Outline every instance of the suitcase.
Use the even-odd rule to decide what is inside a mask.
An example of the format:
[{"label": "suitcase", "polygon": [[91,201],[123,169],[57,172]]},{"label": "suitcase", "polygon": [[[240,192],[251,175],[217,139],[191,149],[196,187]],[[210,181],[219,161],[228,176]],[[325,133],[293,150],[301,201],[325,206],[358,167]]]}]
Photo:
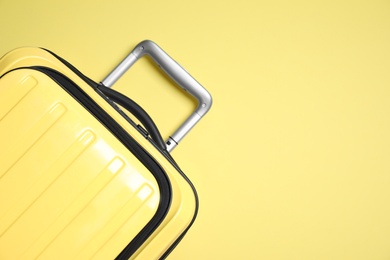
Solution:
[{"label": "suitcase", "polygon": [[[0,259],[164,259],[172,251],[194,222],[198,208],[198,199],[194,187],[169,153],[177,144],[208,111],[213,103],[210,94],[177,63],[153,42],[148,40],[139,43],[129,55],[99,84],[84,75],[64,59],[45,49],[28,47],[16,49],[3,56],[0,62]],[[163,140],[155,124],[145,111],[132,100],[110,88],[120,76],[144,55],[150,56],[175,82],[198,100],[198,106],[194,112],[167,141]]]}]

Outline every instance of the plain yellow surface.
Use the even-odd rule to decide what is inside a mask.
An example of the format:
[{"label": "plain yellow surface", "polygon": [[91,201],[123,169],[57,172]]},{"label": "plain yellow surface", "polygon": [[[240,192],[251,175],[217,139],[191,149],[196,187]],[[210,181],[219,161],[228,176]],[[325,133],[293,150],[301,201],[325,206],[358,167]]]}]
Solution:
[{"label": "plain yellow surface", "polygon": [[[196,186],[201,200],[199,215],[193,227],[169,259],[370,259],[390,259],[390,54],[390,1],[180,1],[176,0],[156,1],[50,1],[46,0],[26,1],[0,0],[0,54],[21,46],[42,46],[59,54],[95,80],[100,80],[139,42],[145,39],[153,40],[161,46],[211,92],[215,101],[212,110],[172,153],[175,158]],[[180,123],[195,105],[159,73],[147,58],[139,62],[115,87],[131,96],[148,110],[166,137]]]}]

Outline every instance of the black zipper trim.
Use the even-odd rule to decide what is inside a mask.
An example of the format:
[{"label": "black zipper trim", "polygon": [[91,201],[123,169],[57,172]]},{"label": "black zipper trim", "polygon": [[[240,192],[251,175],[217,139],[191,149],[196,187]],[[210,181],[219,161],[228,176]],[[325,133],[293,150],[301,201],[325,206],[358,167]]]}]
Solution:
[{"label": "black zipper trim", "polygon": [[[160,152],[168,161],[174,167],[190,186],[193,192],[195,201],[195,211],[192,219],[189,224],[186,228],[180,235],[164,253],[160,258],[160,260],[166,259],[169,255],[172,252],[185,236],[189,229],[191,228],[197,217],[199,209],[199,198],[195,187],[191,181],[180,168],[171,155],[166,149],[162,150],[159,146],[158,147],[152,139],[151,141],[146,134],[145,136],[156,149],[160,151]],[[138,129],[139,125],[138,126],[124,113],[117,107],[115,103],[110,100],[105,94],[101,92],[99,86],[94,90],[104,99],[116,110],[134,127],[142,133],[141,129]]]},{"label": "black zipper trim", "polygon": [[190,186],[193,192],[195,200],[195,211],[193,217],[191,221],[187,227],[182,233],[173,243],[164,253],[161,257],[160,260],[166,259],[169,255],[177,246],[180,243],[194,223],[197,217],[199,209],[199,198],[196,190],[195,187],[191,181],[184,173],[180,168],[169,152],[165,151],[163,153],[166,158],[175,168],[182,176],[187,182]]},{"label": "black zipper trim", "polygon": [[137,250],[162,222],[166,215],[170,207],[171,201],[171,196],[172,192],[170,182],[164,170],[154,159],[151,155],[147,152],[106,112],[76,84],[64,75],[61,73],[50,68],[37,66],[29,67],[29,69],[36,70],[48,76],[60,86],[83,106],[99,121],[130,151],[133,153],[154,176],[158,184],[160,192],[160,200],[158,208],[154,216],[145,226],[131,241],[116,258],[118,260],[127,259],[134,254]]},{"label": "black zipper trim", "polygon": [[93,87],[96,88],[98,84],[86,76],[70,63],[66,60],[49,50],[44,48],[40,48],[54,56],[57,59],[71,70],[78,76],[88,84]]},{"label": "black zipper trim", "polygon": [[[119,113],[120,113],[122,117],[124,117],[126,121],[127,121],[142,134],[144,134],[144,132],[137,127],[139,126],[135,124],[133,120],[128,117],[117,105],[114,101],[113,101],[105,94],[104,94],[100,88],[105,87],[102,83],[97,83],[93,80],[88,77],[66,60],[60,56],[53,52],[47,49],[43,48],[40,49],[44,50],[52,55],[67,67],[79,77],[86,83],[90,86]],[[153,139],[147,138],[153,145],[154,146],[161,152],[165,151],[165,149],[162,149],[156,145]],[[138,103],[137,106],[139,106]]]},{"label": "black zipper trim", "polygon": [[[165,150],[161,150],[153,141],[148,138],[151,143],[158,150],[163,154],[165,158],[169,161],[188,183],[193,191],[196,203],[194,215],[189,225],[183,232],[165,252],[160,259],[164,259],[173,251],[183,238],[187,232],[191,227],[195,221],[198,214],[199,208],[199,198],[195,187],[188,177],[183,172],[170,154],[170,153]],[[137,128],[136,124],[124,113],[104,94],[98,88],[100,84],[97,83],[86,76],[66,60],[48,49],[41,48],[51,54],[66,66],[89,85],[104,99],[116,110],[134,127]]]}]

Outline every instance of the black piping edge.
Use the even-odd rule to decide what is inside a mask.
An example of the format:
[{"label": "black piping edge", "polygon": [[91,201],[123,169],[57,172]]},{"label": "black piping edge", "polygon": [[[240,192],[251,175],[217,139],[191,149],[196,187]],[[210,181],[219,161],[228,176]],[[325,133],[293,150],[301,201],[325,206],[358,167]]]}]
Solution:
[{"label": "black piping edge", "polygon": [[176,247],[182,240],[185,236],[194,223],[197,217],[199,209],[199,198],[196,190],[195,187],[188,177],[183,172],[170,154],[167,150],[164,154],[167,159],[178,171],[187,182],[190,186],[194,194],[195,202],[196,205],[194,215],[191,221],[187,227],[182,233],[172,244],[165,252],[161,257],[160,260],[166,259],[169,255]]},{"label": "black piping edge", "polygon": [[[107,95],[102,92],[100,88],[105,87],[101,82],[100,84],[91,79],[84,74],[69,62],[60,56],[53,52],[45,48],[40,47],[40,49],[41,49],[47,52],[53,56],[57,59],[67,67],[74,73],[78,76],[86,83],[90,86],[108,103],[123,117],[135,128],[139,131],[140,131],[137,127],[135,123],[124,113],[120,109]],[[164,154],[164,151],[167,149],[162,149],[153,142],[155,141],[148,138],[151,142],[160,152]],[[139,106],[138,103],[137,106]]]},{"label": "black piping edge", "polygon": [[[123,260],[127,259],[137,251],[138,249],[163,221],[169,210],[171,202],[171,196],[172,192],[169,179],[164,170],[152,156],[146,151],[113,119],[91,98],[76,84],[63,74],[50,68],[37,66],[31,67],[21,67],[10,71],[21,69],[30,69],[38,71],[48,76],[60,86],[84,107],[116,137],[128,150],[134,154],[153,175],[158,183],[161,198],[156,213],[148,223],[131,241],[116,258],[118,260]],[[9,72],[9,71],[0,77],[0,78]],[[69,89],[69,83],[72,89]]]},{"label": "black piping edge", "polygon": [[141,107],[135,102],[126,96],[116,91],[101,84],[100,83],[97,87],[101,92],[115,103],[119,105],[128,111],[133,115],[140,121],[147,131],[157,146],[162,150],[166,150],[166,145],[157,127],[152,119],[145,110]]},{"label": "black piping edge", "polygon": [[[166,251],[160,259],[165,259],[175,248],[180,242],[183,238],[187,232],[192,226],[195,221],[198,214],[199,208],[199,198],[195,187],[188,177],[184,173],[180,168],[171,155],[168,151],[162,150],[158,147],[152,142],[151,142],[165,157],[178,171],[187,182],[190,186],[193,191],[196,203],[196,206],[193,218],[188,226],[184,231]],[[111,103],[109,99],[98,89],[99,84],[92,80],[86,76],[66,60],[53,52],[44,48],[40,48],[51,54],[71,70],[82,79],[89,85],[98,92],[99,95],[103,98],[116,110],[123,116],[126,117],[126,115],[121,112],[118,107]]]},{"label": "black piping edge", "polygon": [[59,56],[53,52],[47,49],[43,48],[40,48],[43,50],[51,54],[52,55],[62,63],[66,66],[72,71],[89,85],[93,87],[94,88],[96,88],[98,84],[81,72],[79,70],[66,60]]}]

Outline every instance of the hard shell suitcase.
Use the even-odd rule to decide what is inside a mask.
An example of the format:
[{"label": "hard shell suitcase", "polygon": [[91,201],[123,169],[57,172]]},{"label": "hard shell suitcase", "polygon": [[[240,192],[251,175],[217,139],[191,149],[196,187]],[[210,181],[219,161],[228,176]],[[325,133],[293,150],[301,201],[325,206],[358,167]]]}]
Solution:
[{"label": "hard shell suitcase", "polygon": [[[144,41],[137,45],[127,58],[101,83],[96,83],[81,73],[68,62],[47,50],[39,48],[21,48],[10,52],[0,59],[0,259],[161,259],[166,257],[182,238],[194,221],[197,213],[198,201],[194,187],[169,154],[176,145],[210,108],[212,102],[210,94],[178,64],[153,42]],[[110,88],[117,79],[143,55],[149,55],[177,84],[185,89],[199,101],[197,109],[165,143],[157,128],[147,113],[132,100]],[[138,125],[122,110],[129,110],[144,126]]]}]

